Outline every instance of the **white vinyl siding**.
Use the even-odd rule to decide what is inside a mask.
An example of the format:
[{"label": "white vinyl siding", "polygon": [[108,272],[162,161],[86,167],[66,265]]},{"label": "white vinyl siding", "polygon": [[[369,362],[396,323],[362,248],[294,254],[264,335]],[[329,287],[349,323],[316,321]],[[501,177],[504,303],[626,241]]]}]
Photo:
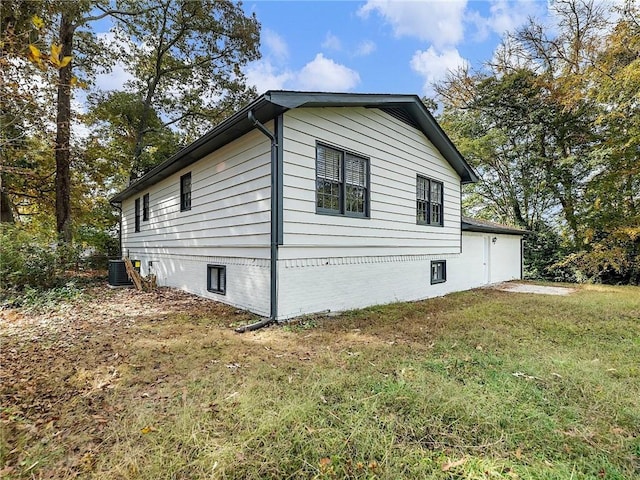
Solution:
[{"label": "white vinyl siding", "polygon": [[[131,257],[144,260],[143,265],[151,260],[160,285],[172,286],[249,309],[263,315],[269,313],[269,275],[268,262],[270,251],[271,146],[269,141],[261,132],[253,131],[146,189],[149,194],[149,220],[142,223],[140,232],[133,234],[134,218],[134,197],[126,199],[122,205],[122,238],[123,252]],[[226,296],[207,292],[207,265],[212,263],[227,265],[227,275],[233,275],[226,285]],[[181,176],[191,172],[191,210],[181,211]]]},{"label": "white vinyl siding", "polygon": [[[284,116],[284,245],[279,258],[292,258],[370,254],[421,254],[460,253],[460,177],[424,135],[418,130],[378,109],[333,107],[335,108],[300,108],[286,112]],[[357,218],[316,214],[316,143],[332,145],[369,159],[369,218]],[[416,225],[416,177],[419,173],[443,184],[443,226]]]},{"label": "white vinyl siding", "polygon": [[[268,247],[270,242],[270,142],[260,132],[254,131],[233,142],[195,163],[150,187],[150,219],[139,234],[129,237],[128,224],[133,224],[133,197],[123,201],[123,244],[125,249],[140,249],[161,250],[174,247],[182,250],[245,247]],[[191,210],[180,212],[180,176],[191,171]],[[269,254],[268,248],[263,254],[267,259]],[[189,255],[198,252],[189,250]]]}]

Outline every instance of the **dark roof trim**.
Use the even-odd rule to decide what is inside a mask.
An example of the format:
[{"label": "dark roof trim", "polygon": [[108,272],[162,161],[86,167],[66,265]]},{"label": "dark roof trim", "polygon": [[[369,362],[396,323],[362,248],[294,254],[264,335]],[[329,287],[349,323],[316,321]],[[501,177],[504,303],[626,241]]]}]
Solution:
[{"label": "dark roof trim", "polygon": [[524,235],[528,233],[528,230],[521,229],[487,221],[463,216],[461,222],[461,227],[462,231],[466,231],[488,233],[518,235]]},{"label": "dark roof trim", "polygon": [[112,198],[112,202],[121,202],[150,186],[180,170],[254,129],[254,124],[247,116],[251,112],[260,123],[266,123],[287,110],[302,107],[338,107],[397,108],[405,112],[419,127],[459,175],[462,183],[476,182],[478,177],[447,136],[426,108],[418,96],[413,95],[343,93],[304,92],[287,91],[268,91],[230,117],[225,120],[203,136],[178,152]]}]

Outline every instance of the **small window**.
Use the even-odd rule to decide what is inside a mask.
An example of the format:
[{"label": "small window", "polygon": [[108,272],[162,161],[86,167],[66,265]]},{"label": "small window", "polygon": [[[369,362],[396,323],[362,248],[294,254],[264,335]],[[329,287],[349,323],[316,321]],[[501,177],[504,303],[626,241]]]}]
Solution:
[{"label": "small window", "polygon": [[140,232],[140,198],[136,198],[135,201],[135,232]]},{"label": "small window", "polygon": [[142,220],[144,221],[148,221],[149,219],[149,193],[148,193],[143,196],[143,211]]},{"label": "small window", "polygon": [[323,213],[365,217],[369,217],[369,159],[352,154],[346,151],[318,144],[316,154],[316,208],[318,213]]},{"label": "small window", "polygon": [[437,261],[431,261],[431,284],[434,284],[446,282],[446,260],[441,260]]},{"label": "small window", "polygon": [[416,220],[418,224],[428,225],[443,226],[443,183],[418,175],[417,178],[416,204]]},{"label": "small window", "polygon": [[188,173],[180,177],[180,207],[181,211],[187,211],[191,209],[191,172]]},{"label": "small window", "polygon": [[207,265],[207,290],[214,293],[226,294],[226,266],[218,265]]}]

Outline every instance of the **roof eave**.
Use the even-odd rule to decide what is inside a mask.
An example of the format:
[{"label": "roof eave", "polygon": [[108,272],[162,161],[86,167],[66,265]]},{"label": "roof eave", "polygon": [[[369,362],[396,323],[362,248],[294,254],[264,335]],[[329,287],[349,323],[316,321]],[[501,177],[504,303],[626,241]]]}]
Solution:
[{"label": "roof eave", "polygon": [[168,177],[183,168],[197,161],[218,148],[253,129],[253,124],[248,117],[248,112],[253,111],[256,118],[262,122],[268,121],[275,117],[272,113],[270,107],[274,105],[262,95],[236,113],[219,124],[200,138],[180,150],[162,163],[155,167],[115,196],[111,198],[110,202],[119,203],[155,183]]},{"label": "roof eave", "polygon": [[247,114],[252,111],[257,119],[263,123],[271,120],[279,114],[291,109],[301,107],[344,106],[384,107],[389,106],[405,108],[421,128],[424,133],[458,174],[462,184],[478,182],[478,176],[457,149],[426,108],[418,96],[414,95],[380,94],[364,94],[284,91],[267,91],[267,92],[218,125],[194,142],[182,149],[110,199],[111,203],[119,203],[157,182],[166,178],[185,167],[190,165],[229,142],[251,131],[254,127]]}]

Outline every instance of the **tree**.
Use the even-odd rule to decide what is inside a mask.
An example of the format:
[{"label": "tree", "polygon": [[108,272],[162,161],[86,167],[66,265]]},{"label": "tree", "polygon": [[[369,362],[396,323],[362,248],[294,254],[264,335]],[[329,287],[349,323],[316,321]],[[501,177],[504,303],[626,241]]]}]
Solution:
[{"label": "tree", "polygon": [[114,8],[108,0],[94,2],[84,0],[72,2],[55,2],[56,11],[53,16],[57,25],[57,40],[62,58],[71,57],[71,61],[60,67],[57,88],[57,103],[55,152],[56,164],[56,228],[61,242],[70,243],[72,239],[71,207],[71,173],[70,169],[71,151],[71,124],[72,120],[71,101],[71,89],[74,77],[73,72],[74,64],[88,73],[93,73],[98,65],[105,66],[105,62],[99,62],[99,55],[90,56],[95,53],[106,50],[101,48],[91,30],[91,24],[104,18],[110,17],[126,23],[128,18],[142,13],[143,9],[138,6],[131,6],[127,9]]},{"label": "tree", "polygon": [[228,0],[123,0],[118,4],[125,9],[140,8],[143,12],[136,17],[136,21],[119,25],[119,37],[127,52],[128,68],[134,76],[127,89],[140,100],[138,120],[130,124],[135,130],[131,178],[137,178],[149,168],[145,158],[145,149],[151,145],[157,134],[168,127],[179,131],[186,141],[194,139],[243,104],[254,92],[246,86],[241,67],[248,62],[259,58],[259,24],[254,16],[245,17],[241,4]]},{"label": "tree", "polygon": [[49,128],[47,121],[52,111],[52,104],[41,101],[52,93],[48,88],[50,72],[44,71],[25,59],[30,44],[35,43],[43,26],[40,19],[35,15],[40,6],[37,2],[24,2],[8,0],[2,4],[2,15],[0,19],[0,216],[0,222],[13,222],[20,213],[32,213],[31,206],[41,198],[31,185],[41,187],[48,184],[47,179],[51,165],[41,165],[39,161],[47,158],[43,153],[50,150],[47,145],[30,139],[30,131],[48,132]]},{"label": "tree", "polygon": [[[180,146],[182,139],[178,133],[166,126],[155,111],[145,111],[143,99],[134,93],[117,91],[98,95],[92,99],[93,105],[86,118],[92,132],[87,140],[85,150],[88,163],[98,166],[97,171],[101,172],[102,183],[112,192],[123,188],[133,172],[144,173],[171,156]],[[145,146],[136,159],[135,155],[136,145],[141,127],[144,112],[146,120]]]},{"label": "tree", "polygon": [[[454,72],[435,88],[443,102],[442,124],[482,176],[483,183],[472,187],[463,204],[490,217],[525,226],[534,232],[534,269],[544,271],[542,259],[547,258],[558,268],[570,270],[576,278],[590,278],[605,281],[639,281],[640,221],[638,214],[640,198],[640,131],[637,93],[640,89],[640,34],[637,5],[631,0],[614,29],[607,21],[601,5],[588,0],[560,0],[551,4],[558,24],[550,30],[532,19],[522,30],[507,35],[492,61],[482,73]],[[549,247],[562,251],[563,259],[549,252]],[[549,212],[561,214],[562,223]],[[561,279],[566,274],[557,270]]]},{"label": "tree", "polygon": [[536,75],[529,70],[520,69],[499,77],[479,74],[471,76],[465,69],[450,76],[448,82],[437,86],[440,95],[446,99],[441,121],[463,153],[480,174],[483,182],[473,187],[465,202],[478,215],[521,226],[531,230],[544,219],[546,213],[555,202],[546,187],[544,171],[538,163],[537,146],[539,142],[542,123],[548,114],[539,102],[540,90],[536,83]]}]

